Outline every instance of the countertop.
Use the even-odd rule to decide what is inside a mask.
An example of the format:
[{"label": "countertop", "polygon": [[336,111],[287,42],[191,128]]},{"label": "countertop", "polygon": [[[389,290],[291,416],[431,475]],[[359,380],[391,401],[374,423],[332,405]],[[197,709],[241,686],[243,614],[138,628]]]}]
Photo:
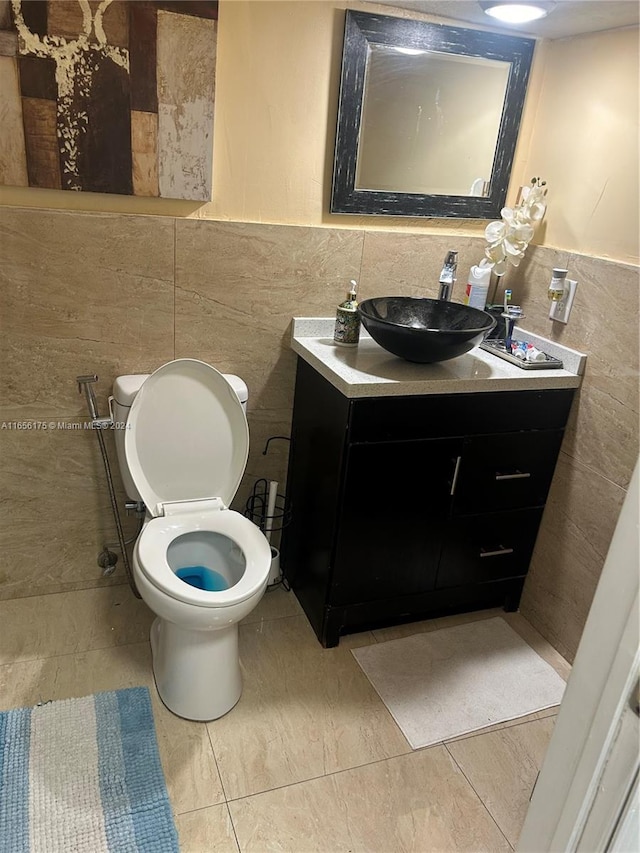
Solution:
[{"label": "countertop", "polygon": [[551,389],[579,388],[586,361],[586,355],[517,327],[513,338],[530,341],[541,350],[563,361],[563,369],[525,370],[477,347],[466,354],[447,361],[433,364],[415,364],[396,357],[382,348],[362,328],[359,345],[353,348],[334,345],[333,339],[334,318],[293,318],[291,348],[342,393],[350,398]]}]

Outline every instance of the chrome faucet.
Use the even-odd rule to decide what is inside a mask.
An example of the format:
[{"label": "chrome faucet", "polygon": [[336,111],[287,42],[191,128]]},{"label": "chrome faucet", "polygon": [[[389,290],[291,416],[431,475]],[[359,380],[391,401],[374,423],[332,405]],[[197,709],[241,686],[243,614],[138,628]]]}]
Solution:
[{"label": "chrome faucet", "polygon": [[449,251],[446,256],[439,280],[439,291],[438,300],[450,301],[454,285],[456,280],[457,262],[457,251]]}]

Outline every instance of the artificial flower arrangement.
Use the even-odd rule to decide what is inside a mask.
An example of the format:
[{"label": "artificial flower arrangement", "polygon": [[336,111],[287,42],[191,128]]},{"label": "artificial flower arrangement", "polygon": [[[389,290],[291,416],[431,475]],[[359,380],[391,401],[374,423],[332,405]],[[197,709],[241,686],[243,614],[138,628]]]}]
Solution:
[{"label": "artificial flower arrangement", "polygon": [[485,230],[485,236],[488,245],[485,250],[485,256],[480,262],[478,266],[482,268],[490,267],[498,278],[505,274],[510,266],[518,267],[533,236],[536,228],[544,216],[546,209],[545,199],[547,193],[546,182],[534,176],[529,187],[523,187],[521,203],[513,208],[506,207],[501,210],[502,220],[489,223]]}]

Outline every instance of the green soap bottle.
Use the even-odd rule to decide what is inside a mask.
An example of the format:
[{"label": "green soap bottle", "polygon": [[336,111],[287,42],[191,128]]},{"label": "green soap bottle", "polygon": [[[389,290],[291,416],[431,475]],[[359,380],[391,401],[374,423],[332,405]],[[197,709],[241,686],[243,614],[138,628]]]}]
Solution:
[{"label": "green soap bottle", "polygon": [[358,304],[356,297],[357,284],[353,279],[350,283],[350,288],[348,292],[346,301],[342,303],[337,307],[335,328],[334,333],[334,342],[339,345],[344,346],[357,346],[359,341],[360,327],[360,318],[357,310]]}]

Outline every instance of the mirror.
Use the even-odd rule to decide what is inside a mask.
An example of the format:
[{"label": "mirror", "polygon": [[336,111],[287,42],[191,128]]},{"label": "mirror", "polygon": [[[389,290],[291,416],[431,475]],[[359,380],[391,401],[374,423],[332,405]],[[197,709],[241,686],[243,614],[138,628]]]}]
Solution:
[{"label": "mirror", "polygon": [[534,47],[534,40],[367,13],[347,10],[331,206],[331,213],[496,219],[504,206]]}]

